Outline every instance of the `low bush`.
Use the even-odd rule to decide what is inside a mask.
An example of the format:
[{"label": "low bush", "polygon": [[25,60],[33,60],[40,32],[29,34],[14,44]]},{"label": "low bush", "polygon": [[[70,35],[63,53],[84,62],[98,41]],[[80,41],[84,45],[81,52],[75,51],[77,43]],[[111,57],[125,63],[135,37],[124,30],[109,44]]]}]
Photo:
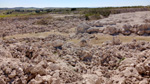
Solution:
[{"label": "low bush", "polygon": [[111,14],[111,10],[109,9],[104,8],[104,9],[97,8],[95,9],[91,8],[93,9],[88,9],[83,12],[83,14],[85,14],[86,21],[87,20],[94,20],[101,19],[101,16],[106,17],[107,17]]},{"label": "low bush", "polygon": [[101,19],[100,14],[85,14],[85,19],[88,20],[96,20]]},{"label": "low bush", "polygon": [[53,17],[51,16],[47,17],[46,17],[39,20],[34,23],[34,24],[43,25],[48,25],[51,19],[53,19]]}]

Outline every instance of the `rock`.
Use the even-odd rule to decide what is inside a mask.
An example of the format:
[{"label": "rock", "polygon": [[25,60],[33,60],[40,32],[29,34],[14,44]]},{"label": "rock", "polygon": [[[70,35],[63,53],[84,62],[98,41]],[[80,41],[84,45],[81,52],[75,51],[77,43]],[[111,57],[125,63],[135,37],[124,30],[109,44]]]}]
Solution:
[{"label": "rock", "polygon": [[93,25],[91,26],[96,27],[103,27],[103,23],[102,23],[98,21],[91,24]]},{"label": "rock", "polygon": [[150,23],[150,19],[145,19],[144,22],[146,23]]},{"label": "rock", "polygon": [[146,32],[144,30],[138,30],[137,35],[142,35]]},{"label": "rock", "polygon": [[46,72],[45,68],[41,65],[36,65],[32,67],[31,67],[30,71],[31,73],[37,75],[35,74],[46,75],[47,72]]},{"label": "rock", "polygon": [[112,45],[118,45],[122,44],[121,40],[116,37],[113,37],[112,41]]},{"label": "rock", "polygon": [[99,28],[99,32],[97,33],[103,33],[104,29],[105,28]]},{"label": "rock", "polygon": [[63,40],[55,40],[55,42],[54,40],[52,44],[54,45],[51,45],[57,49],[62,49],[62,44],[63,46],[64,42]]},{"label": "rock", "polygon": [[118,75],[114,75],[109,82],[111,82],[113,84],[123,84],[123,83],[125,79],[123,76],[122,78],[120,74]]},{"label": "rock", "polygon": [[104,83],[104,80],[101,78],[99,78],[97,79],[95,84],[100,84]]},{"label": "rock", "polygon": [[34,80],[33,78],[29,83],[30,84],[51,84],[52,82],[51,76],[47,75],[48,76],[43,76],[37,75]]},{"label": "rock", "polygon": [[104,32],[104,34],[117,35],[119,33],[118,29],[112,26],[111,26],[104,28],[103,34]]},{"label": "rock", "polygon": [[37,80],[33,79],[27,84],[40,84],[42,82],[38,81],[35,81]]},{"label": "rock", "polygon": [[89,45],[86,39],[81,39],[80,43],[79,41],[80,47],[85,47]]},{"label": "rock", "polygon": [[143,76],[150,76],[150,62],[148,58],[147,61],[146,59],[143,63],[139,63],[136,67],[136,69],[139,73],[140,74]]},{"label": "rock", "polygon": [[52,78],[52,83],[50,84],[61,84],[60,80],[55,78]]},{"label": "rock", "polygon": [[144,63],[144,67],[149,73],[150,71],[150,61],[148,60],[147,59]]},{"label": "rock", "polygon": [[6,82],[4,81],[5,80],[0,77],[0,84],[6,84]]},{"label": "rock", "polygon": [[89,51],[85,51],[84,50],[83,55],[81,58],[82,61],[86,61],[90,62],[92,59],[92,55]]},{"label": "rock", "polygon": [[130,35],[131,33],[130,29],[133,27],[130,25],[124,25],[121,31],[122,33],[122,34],[126,35]]},{"label": "rock", "polygon": [[89,28],[87,31],[87,33],[91,34],[94,33],[98,33],[99,32],[99,28],[93,27],[94,28]]},{"label": "rock", "polygon": [[50,64],[49,66],[52,71],[59,70],[60,70],[60,66],[56,64]]},{"label": "rock", "polygon": [[12,83],[13,84],[24,84],[20,78],[16,78]]},{"label": "rock", "polygon": [[149,84],[148,80],[145,79],[141,81],[140,82],[139,84]]},{"label": "rock", "polygon": [[9,76],[9,78],[14,78],[16,75],[16,70],[13,70]]},{"label": "rock", "polygon": [[84,74],[83,77],[86,84],[95,84],[96,80],[97,78],[98,80],[98,76],[94,74]]},{"label": "rock", "polygon": [[122,30],[122,34],[126,35],[130,35],[132,33],[128,30]]},{"label": "rock", "polygon": [[5,72],[6,74],[10,74],[12,70],[12,69],[8,67],[9,68],[6,68]]},{"label": "rock", "polygon": [[139,35],[143,35],[150,34],[150,24],[141,24],[143,25],[139,25],[137,29],[138,32],[136,33]]},{"label": "rock", "polygon": [[113,35],[117,35],[119,32],[117,28],[113,27],[108,27],[109,33],[107,34]]},{"label": "rock", "polygon": [[81,24],[77,26],[76,30],[76,34],[82,33],[86,33],[87,31],[90,27],[89,25],[84,23],[85,24]]},{"label": "rock", "polygon": [[150,34],[150,24],[144,24],[143,27],[145,31],[146,34]]}]

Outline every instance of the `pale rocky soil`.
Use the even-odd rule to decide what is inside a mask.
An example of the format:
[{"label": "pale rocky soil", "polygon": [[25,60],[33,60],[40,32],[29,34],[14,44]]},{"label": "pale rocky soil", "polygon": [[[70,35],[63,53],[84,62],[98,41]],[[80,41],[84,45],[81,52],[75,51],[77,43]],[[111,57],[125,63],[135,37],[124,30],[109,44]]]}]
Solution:
[{"label": "pale rocky soil", "polygon": [[125,13],[113,15],[111,15],[107,18],[100,20],[94,21],[89,23],[89,26],[91,26],[91,28],[88,28],[86,32],[89,33],[100,33],[112,35],[116,35],[120,34],[127,35],[141,35],[139,36],[143,35],[146,36],[150,34],[150,12],[148,11],[144,12],[140,12],[130,13]]},{"label": "pale rocky soil", "polygon": [[[30,20],[18,20],[16,17],[16,21],[12,22],[15,18],[2,20],[0,25],[1,31],[5,33],[5,35],[0,41],[0,84],[149,84],[150,80],[150,49],[149,34],[147,31],[150,27],[148,27],[150,18],[150,12],[146,11],[147,12],[123,13],[124,14],[111,15],[110,17],[99,20],[93,21],[86,21],[80,18],[70,16],[63,21],[57,20],[52,23],[48,23],[48,25],[41,25],[33,24],[38,18],[30,18]],[[19,26],[17,29],[16,25],[25,25],[26,27]],[[142,34],[136,33],[140,31],[145,32]],[[113,27],[113,30],[108,28],[108,26]],[[22,27],[26,32],[20,30]],[[122,37],[129,39],[122,40]],[[107,42],[100,43],[102,40]],[[130,39],[131,41],[123,42]],[[144,30],[142,26],[140,26],[144,24]],[[137,25],[137,28],[132,26]],[[136,31],[131,32],[132,29]],[[138,41],[140,40],[147,40],[145,41]],[[127,27],[123,26],[127,24]],[[23,34],[27,32],[29,34]],[[113,36],[117,34],[119,36]],[[118,32],[115,31],[118,29]]]}]

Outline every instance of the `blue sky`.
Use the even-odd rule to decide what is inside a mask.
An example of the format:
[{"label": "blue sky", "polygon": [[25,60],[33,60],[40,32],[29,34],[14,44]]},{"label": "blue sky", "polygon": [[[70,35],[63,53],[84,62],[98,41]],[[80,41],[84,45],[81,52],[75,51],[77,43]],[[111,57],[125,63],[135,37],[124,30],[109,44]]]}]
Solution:
[{"label": "blue sky", "polygon": [[150,0],[0,0],[0,7],[99,7],[114,6],[130,6],[145,5],[150,5]]}]

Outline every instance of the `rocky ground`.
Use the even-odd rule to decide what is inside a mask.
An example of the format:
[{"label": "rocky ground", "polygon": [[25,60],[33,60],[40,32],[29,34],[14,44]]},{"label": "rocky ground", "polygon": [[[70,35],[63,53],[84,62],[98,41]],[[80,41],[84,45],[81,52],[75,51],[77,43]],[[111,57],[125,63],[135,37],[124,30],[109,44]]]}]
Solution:
[{"label": "rocky ground", "polygon": [[80,29],[79,32],[85,32],[90,34],[93,33],[100,33],[112,35],[127,35],[125,36],[132,35],[138,35],[142,36],[140,35],[148,36],[150,33],[150,12],[148,11],[144,12],[140,12],[130,13],[126,13],[111,15],[107,18],[100,20],[89,22],[87,26],[86,27],[88,28],[85,28],[81,31]]},{"label": "rocky ground", "polygon": [[[32,20],[18,20],[19,18],[16,19],[16,21],[11,21],[16,18],[8,18],[0,21],[0,28],[3,33],[0,42],[0,84],[149,84],[150,80],[150,46],[150,42],[144,41],[139,41],[133,38],[133,40],[125,43],[118,38],[117,37],[121,35],[130,36],[143,36],[148,37],[149,33],[148,34],[150,19],[150,12],[146,11],[147,12],[124,13],[115,15],[111,15],[110,17],[99,20],[93,21],[86,21],[80,17],[81,18],[72,16],[66,17],[65,16],[66,20],[62,19],[56,20],[53,23],[46,19],[46,24],[37,24],[42,18],[29,18]],[[60,33],[47,33],[50,35],[43,37],[37,37],[7,38],[7,36],[18,34],[30,33],[47,32],[52,30]],[[100,45],[96,45],[91,42],[92,40],[97,41],[104,39],[99,39],[99,35],[105,36],[110,35],[114,37],[106,42],[104,42]],[[25,25],[25,27],[19,26],[17,29],[16,25]],[[29,26],[33,27],[35,28],[30,28]],[[21,31],[20,28],[24,28]],[[7,22],[8,24],[4,23]],[[144,32],[142,33],[138,32]]]},{"label": "rocky ground", "polygon": [[35,33],[46,32],[54,30],[61,32],[65,32],[68,33],[68,31],[70,28],[74,28],[75,27],[80,23],[81,23],[86,20],[82,17],[77,15],[76,16],[70,15],[71,16],[65,15],[67,16],[63,15],[55,15],[51,14],[53,15],[47,15],[35,16],[19,17],[15,17],[0,19],[0,36],[9,36],[18,34]]}]

